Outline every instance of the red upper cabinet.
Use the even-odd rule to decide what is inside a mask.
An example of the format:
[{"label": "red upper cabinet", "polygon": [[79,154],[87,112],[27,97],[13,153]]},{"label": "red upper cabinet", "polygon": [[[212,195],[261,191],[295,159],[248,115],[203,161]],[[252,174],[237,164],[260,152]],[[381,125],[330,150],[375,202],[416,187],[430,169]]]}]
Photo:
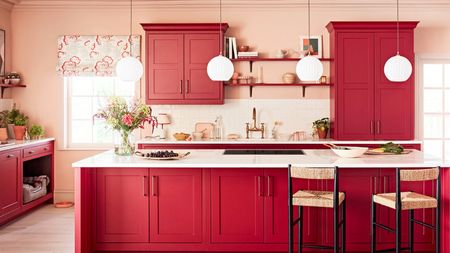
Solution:
[{"label": "red upper cabinet", "polygon": [[1,191],[0,198],[0,217],[11,213],[17,210],[21,207],[22,197],[22,191],[18,189],[22,189],[22,169],[20,165],[20,150],[15,151],[7,151],[0,154],[0,187]]},{"label": "red upper cabinet", "polygon": [[150,169],[151,188],[150,207],[150,242],[196,243],[202,242],[202,169],[169,169]]},{"label": "red upper cabinet", "polygon": [[[223,104],[223,82],[217,82],[211,81],[207,74],[207,64],[211,59],[219,54],[220,41],[219,24],[142,24],[146,34],[146,102],[149,104]],[[229,26],[223,23],[221,32],[223,35]]]},{"label": "red upper cabinet", "polygon": [[124,169],[116,168],[97,169],[96,190],[96,208],[97,242],[149,242],[149,226],[148,169],[140,169],[128,168]]},{"label": "red upper cabinet", "polygon": [[[337,84],[331,88],[331,117],[332,121],[331,134],[334,139],[343,140],[407,140],[414,139],[414,74],[405,82],[399,83],[391,82],[384,76],[384,64],[388,59],[396,54],[396,22],[330,22],[327,26],[330,33],[330,55],[334,60],[331,64],[331,80]],[[419,22],[400,22],[400,53],[409,59],[414,67],[414,29]]]}]

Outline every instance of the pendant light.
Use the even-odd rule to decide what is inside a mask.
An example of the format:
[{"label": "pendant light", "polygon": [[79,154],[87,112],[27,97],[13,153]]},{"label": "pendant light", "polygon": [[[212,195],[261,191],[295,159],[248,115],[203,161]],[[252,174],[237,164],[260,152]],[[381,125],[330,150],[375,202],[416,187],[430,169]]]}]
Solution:
[{"label": "pendant light", "polygon": [[214,81],[226,81],[230,80],[234,72],[234,68],[233,64],[229,58],[223,56],[223,50],[222,46],[223,42],[222,33],[222,0],[220,0],[220,14],[219,33],[220,37],[219,38],[219,55],[215,57],[210,60],[207,66],[207,73],[210,79]]},{"label": "pendant light", "polygon": [[403,82],[409,79],[412,73],[412,67],[411,63],[407,58],[400,55],[399,52],[399,0],[397,0],[397,54],[389,59],[387,61],[384,66],[384,71],[385,75],[389,81],[394,82]]},{"label": "pendant light", "polygon": [[[296,66],[296,72],[298,76],[301,81],[311,82],[319,80],[323,73],[323,67],[321,62],[315,57],[311,56],[311,52],[308,48],[308,55],[299,60],[299,61]],[[308,0],[308,36],[309,44],[311,43],[310,26],[310,0]]]},{"label": "pendant light", "polygon": [[130,42],[129,40],[130,46],[130,52],[129,56],[123,58],[119,60],[119,61],[116,65],[116,73],[119,79],[123,81],[130,82],[137,82],[142,77],[143,73],[143,68],[142,64],[138,58],[132,56],[132,31],[133,9],[133,0],[130,0]]}]

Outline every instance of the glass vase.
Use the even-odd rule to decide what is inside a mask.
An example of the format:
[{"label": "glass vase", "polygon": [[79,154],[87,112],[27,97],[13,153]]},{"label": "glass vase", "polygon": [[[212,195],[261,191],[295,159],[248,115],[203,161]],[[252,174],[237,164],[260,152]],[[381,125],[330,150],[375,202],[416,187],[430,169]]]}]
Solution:
[{"label": "glass vase", "polygon": [[120,138],[119,142],[115,147],[115,154],[117,155],[126,156],[130,156],[134,154],[135,148],[134,144],[132,141],[132,136],[131,132],[125,131],[121,131],[120,134]]}]

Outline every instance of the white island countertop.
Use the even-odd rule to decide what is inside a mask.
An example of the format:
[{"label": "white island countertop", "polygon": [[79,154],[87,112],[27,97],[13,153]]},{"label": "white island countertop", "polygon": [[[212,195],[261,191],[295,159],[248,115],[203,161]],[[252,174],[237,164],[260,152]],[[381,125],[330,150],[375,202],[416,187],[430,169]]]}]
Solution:
[{"label": "white island countertop", "polygon": [[115,155],[111,150],[85,159],[71,164],[76,168],[287,168],[288,164],[305,167],[332,167],[336,166],[348,168],[420,168],[440,166],[445,167],[450,167],[450,163],[444,163],[439,159],[415,150],[412,153],[403,155],[365,155],[359,158],[341,158],[337,156],[330,150],[305,149],[305,155],[223,155],[224,150],[185,150],[190,152],[190,155],[180,160],[165,161],[149,160],[136,156],[125,157]]}]

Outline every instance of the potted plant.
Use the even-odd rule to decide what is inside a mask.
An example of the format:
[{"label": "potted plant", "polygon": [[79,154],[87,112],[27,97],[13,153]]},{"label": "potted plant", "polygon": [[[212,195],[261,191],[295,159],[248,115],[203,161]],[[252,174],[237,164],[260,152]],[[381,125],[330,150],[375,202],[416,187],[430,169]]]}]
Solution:
[{"label": "potted plant", "polygon": [[313,123],[313,127],[317,132],[320,140],[321,139],[326,139],[327,137],[328,130],[330,127],[330,120],[327,116],[327,118],[323,118],[315,121]]},{"label": "potted plant", "polygon": [[14,128],[14,121],[17,116],[20,112],[18,109],[17,110],[15,104],[12,110],[7,112],[7,127],[8,135],[9,139],[15,139]]},{"label": "potted plant", "polygon": [[42,126],[34,124],[30,127],[29,132],[31,139],[37,140],[35,139],[39,139],[44,136],[45,132]]},{"label": "potted plant", "polygon": [[6,110],[1,112],[0,113],[0,141],[7,141],[8,139],[7,129],[8,123],[8,113],[10,113]]},{"label": "potted plant", "polygon": [[28,121],[28,117],[24,114],[19,112],[15,118],[14,119],[14,131],[15,139],[18,140],[23,140],[26,130],[26,126]]}]

